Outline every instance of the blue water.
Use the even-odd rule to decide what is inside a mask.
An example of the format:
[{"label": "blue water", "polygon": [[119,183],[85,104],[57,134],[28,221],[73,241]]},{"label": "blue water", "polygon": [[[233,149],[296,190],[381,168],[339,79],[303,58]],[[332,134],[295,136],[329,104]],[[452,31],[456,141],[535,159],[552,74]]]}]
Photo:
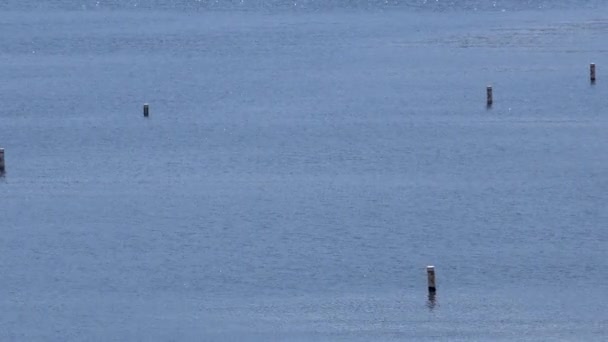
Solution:
[{"label": "blue water", "polygon": [[[608,335],[608,53],[608,5],[603,1],[284,1],[55,1],[9,0],[0,4],[0,146],[6,149],[6,173],[0,181],[0,341],[458,341],[604,341]],[[425,266],[436,266],[438,293],[433,299],[427,295]],[[494,106],[485,108],[485,90],[490,83],[494,89]],[[596,62],[598,82],[589,84],[589,65]],[[150,118],[142,117],[142,104],[150,103]]]}]

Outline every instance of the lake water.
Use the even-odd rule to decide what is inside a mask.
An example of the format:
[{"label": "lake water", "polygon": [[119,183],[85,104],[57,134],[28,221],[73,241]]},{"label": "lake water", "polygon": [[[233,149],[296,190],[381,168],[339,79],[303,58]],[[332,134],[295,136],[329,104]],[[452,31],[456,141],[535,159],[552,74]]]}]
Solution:
[{"label": "lake water", "polygon": [[[0,5],[0,146],[6,150],[6,173],[0,180],[0,341],[481,341],[603,341],[608,336],[608,4],[603,1],[443,1],[185,1],[4,0]],[[433,299],[428,297],[425,266],[436,266],[438,293]],[[486,108],[486,85],[494,88],[494,106]],[[597,63],[597,83],[589,84],[589,65]],[[142,104],[150,103],[150,118],[142,117]]]}]

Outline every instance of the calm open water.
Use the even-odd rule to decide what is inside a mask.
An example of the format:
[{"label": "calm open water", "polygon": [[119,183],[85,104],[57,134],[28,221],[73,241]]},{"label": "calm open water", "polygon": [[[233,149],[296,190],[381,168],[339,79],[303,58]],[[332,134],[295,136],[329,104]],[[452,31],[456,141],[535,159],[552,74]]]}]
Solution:
[{"label": "calm open water", "polygon": [[[0,341],[499,341],[604,341],[608,336],[608,4],[603,1],[443,1],[168,1],[4,0],[0,5],[0,146],[6,149],[7,172],[0,180]],[[439,291],[434,299],[427,296],[425,266],[435,264]],[[485,108],[485,86],[494,86],[494,107]],[[598,83],[589,84],[589,62],[597,63]],[[150,102],[150,118],[142,118],[142,104]]]}]

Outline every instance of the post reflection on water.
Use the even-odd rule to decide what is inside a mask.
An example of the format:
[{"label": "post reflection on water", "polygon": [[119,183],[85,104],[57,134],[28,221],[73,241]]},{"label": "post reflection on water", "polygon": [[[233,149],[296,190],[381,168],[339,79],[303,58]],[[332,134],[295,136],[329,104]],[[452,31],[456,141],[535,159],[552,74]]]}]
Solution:
[{"label": "post reflection on water", "polygon": [[426,304],[429,310],[434,310],[437,305],[436,294],[435,292],[429,292],[427,302],[427,304]]}]

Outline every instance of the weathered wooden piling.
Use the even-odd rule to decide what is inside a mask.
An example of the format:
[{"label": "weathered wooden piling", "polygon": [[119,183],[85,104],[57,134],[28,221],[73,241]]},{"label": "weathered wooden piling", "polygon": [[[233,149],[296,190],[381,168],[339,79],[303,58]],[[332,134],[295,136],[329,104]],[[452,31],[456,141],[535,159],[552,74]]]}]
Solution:
[{"label": "weathered wooden piling", "polygon": [[435,272],[434,266],[427,266],[427,272],[428,286],[428,290],[430,294],[434,294],[436,291]]},{"label": "weathered wooden piling", "polygon": [[591,63],[590,66],[590,81],[591,83],[595,83],[596,81],[596,67],[595,63]]},{"label": "weathered wooden piling", "polygon": [[0,148],[0,175],[5,173],[5,153],[4,148]]},{"label": "weathered wooden piling", "polygon": [[149,115],[149,104],[145,103],[143,106],[143,113],[144,117],[148,117]]},{"label": "weathered wooden piling", "polygon": [[491,85],[490,85],[486,87],[487,103],[487,107],[491,107],[493,103],[493,90]]}]

